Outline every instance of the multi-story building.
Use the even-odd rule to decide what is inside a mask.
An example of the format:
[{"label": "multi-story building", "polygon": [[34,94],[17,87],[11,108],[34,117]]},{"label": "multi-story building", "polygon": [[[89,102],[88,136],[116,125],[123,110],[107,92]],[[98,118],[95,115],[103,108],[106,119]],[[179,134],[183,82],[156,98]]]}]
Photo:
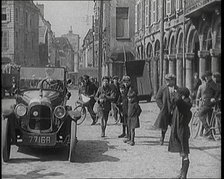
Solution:
[{"label": "multi-story building", "polygon": [[[134,26],[135,28],[134,18],[135,14],[133,13],[135,9],[135,0],[113,0],[109,1],[103,1],[103,30],[102,65],[102,75],[107,75],[111,76],[118,75],[121,79],[124,74],[124,61],[135,60],[134,37]],[[94,11],[95,13],[95,36],[99,35],[99,28],[100,24],[99,21],[100,15],[99,17],[100,11],[100,1],[95,1]],[[97,42],[99,38],[95,38]]]},{"label": "multi-story building", "polygon": [[40,64],[41,66],[45,66],[48,64],[55,65],[55,58],[54,53],[55,55],[55,50],[52,45],[53,41],[54,35],[51,29],[51,25],[50,22],[45,19],[44,14],[44,4],[40,4],[36,3],[36,5],[38,8],[40,12],[39,13],[39,52]]},{"label": "multi-story building", "polygon": [[74,34],[72,30],[72,27],[70,27],[70,29],[68,33],[67,34],[63,34],[62,37],[66,37],[69,41],[73,49],[74,53],[74,72],[78,72],[79,62],[79,56],[80,40],[80,36],[78,34]]},{"label": "multi-story building", "polygon": [[39,10],[35,5],[32,0],[27,1],[2,1],[2,58],[8,58],[12,62],[19,65],[26,66],[30,66],[39,65],[39,55],[38,38],[39,32],[38,28],[39,20]]},{"label": "multi-story building", "polygon": [[[221,18],[220,14],[221,0],[137,0],[135,7],[135,43],[137,55],[137,59],[145,59],[150,67],[149,70],[154,89],[154,95],[157,92],[159,85],[163,83],[161,78],[159,79],[160,74],[164,75],[169,72],[175,74],[177,77],[177,86],[185,86],[192,90],[193,73],[197,72],[201,76],[207,69],[213,72],[217,71],[220,72],[221,36]],[[162,51],[164,56],[159,56]]]},{"label": "multi-story building", "polygon": [[56,37],[55,40],[54,45],[56,49],[56,63],[55,65],[59,67],[65,67],[68,71],[69,72],[73,72],[74,70],[74,52],[72,47],[68,39],[64,37]]}]

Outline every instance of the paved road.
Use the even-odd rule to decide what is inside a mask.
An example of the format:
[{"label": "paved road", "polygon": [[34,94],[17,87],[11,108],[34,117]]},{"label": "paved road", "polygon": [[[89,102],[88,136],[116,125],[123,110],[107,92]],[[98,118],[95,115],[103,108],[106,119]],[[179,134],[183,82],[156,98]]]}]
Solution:
[{"label": "paved road", "polygon": [[[141,128],[136,130],[136,146],[130,146],[117,137],[121,132],[121,125],[114,125],[114,120],[110,117],[105,139],[100,137],[100,125],[90,126],[91,122],[89,114],[82,125],[78,126],[78,137],[79,141],[77,146],[76,159],[75,163],[69,163],[66,158],[66,149],[32,149],[12,146],[11,159],[9,163],[2,163],[2,178],[17,178],[21,179],[36,178],[56,178],[60,179],[87,178],[109,178],[113,177],[120,178],[170,178],[175,177],[180,167],[181,161],[178,153],[168,153],[169,129],[165,139],[164,147],[159,145],[160,131],[153,129],[153,124],[158,113],[158,109],[155,103],[140,103],[143,111],[140,117]],[[221,178],[221,141],[210,141],[200,138],[196,140],[190,140],[190,164],[188,178]],[[72,104],[75,100],[77,92],[72,90],[72,99],[68,102]],[[4,103],[4,106],[8,104]]]}]

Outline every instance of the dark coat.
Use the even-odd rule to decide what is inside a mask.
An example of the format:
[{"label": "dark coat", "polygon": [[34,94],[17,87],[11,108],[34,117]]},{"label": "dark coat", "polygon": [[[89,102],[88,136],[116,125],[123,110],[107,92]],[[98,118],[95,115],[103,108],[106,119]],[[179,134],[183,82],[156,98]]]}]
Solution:
[{"label": "dark coat", "polygon": [[[99,111],[109,112],[111,109],[111,102],[114,101],[114,100],[116,96],[115,92],[109,85],[105,87],[102,87],[104,86],[99,87],[97,91],[95,96],[95,100],[99,103],[98,110]],[[103,99],[104,101],[102,104],[101,102],[100,104],[99,99]]]},{"label": "dark coat", "polygon": [[127,122],[129,129],[133,129],[141,127],[140,126],[139,117],[142,111],[139,104],[137,100],[133,100],[135,101],[129,101],[128,104],[128,117]]},{"label": "dark coat", "polygon": [[[171,100],[172,100],[170,96],[168,87],[169,86],[165,85],[161,87],[160,88],[157,94],[156,99],[157,104],[160,109],[160,112],[154,124],[155,127],[158,128],[165,130],[167,129],[168,125],[170,125],[171,121],[171,116],[172,118],[171,112],[172,114],[173,106]],[[177,90],[178,87],[176,86],[173,88]]]},{"label": "dark coat", "polygon": [[110,83],[110,87],[113,88],[111,89],[115,91],[115,98],[113,102],[116,103],[118,102],[119,97],[121,94],[120,93],[120,89],[119,88],[120,84],[118,82],[116,86],[113,82],[111,85]]},{"label": "dark coat", "polygon": [[120,122],[124,124],[122,125],[127,125],[128,108],[128,102],[127,93],[127,89],[125,89],[125,91],[121,94],[120,95],[117,102],[118,102],[118,106],[121,117],[121,121]]},{"label": "dark coat", "polygon": [[185,98],[184,101],[177,93],[174,98],[175,107],[173,113],[171,127],[171,133],[169,142],[168,151],[173,152],[177,152],[185,154],[188,154],[189,152],[189,144],[190,130],[188,125],[191,119],[192,115],[191,109],[192,105],[189,98]]}]

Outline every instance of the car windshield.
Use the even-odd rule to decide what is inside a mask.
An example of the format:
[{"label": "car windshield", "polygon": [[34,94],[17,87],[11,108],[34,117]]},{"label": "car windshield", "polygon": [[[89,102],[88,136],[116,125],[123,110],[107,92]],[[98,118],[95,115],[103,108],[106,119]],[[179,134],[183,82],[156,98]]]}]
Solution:
[{"label": "car windshield", "polygon": [[37,67],[39,68],[33,67],[21,67],[20,70],[20,89],[41,89],[39,88],[45,89],[60,90],[58,91],[63,90],[64,86],[65,75],[65,71],[64,68],[46,67]]}]

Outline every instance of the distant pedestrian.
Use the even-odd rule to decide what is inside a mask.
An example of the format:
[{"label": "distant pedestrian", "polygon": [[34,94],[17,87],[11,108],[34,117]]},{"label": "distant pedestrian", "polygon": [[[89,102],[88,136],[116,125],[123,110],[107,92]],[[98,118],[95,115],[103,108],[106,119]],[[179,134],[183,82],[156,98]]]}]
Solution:
[{"label": "distant pedestrian", "polygon": [[191,98],[194,105],[195,105],[195,103],[197,91],[199,87],[202,83],[198,75],[198,73],[194,73],[193,87],[191,95]]},{"label": "distant pedestrian", "polygon": [[189,99],[190,91],[185,87],[177,89],[177,94],[176,92],[173,99],[174,103],[174,109],[172,117],[171,126],[171,132],[168,149],[169,152],[178,152],[182,158],[182,165],[178,178],[186,178],[188,169],[189,167],[189,160],[188,156],[189,152],[189,143],[190,131],[189,126],[188,126],[192,116],[191,108],[192,106],[190,98]]},{"label": "distant pedestrian", "polygon": [[128,132],[127,128],[127,124],[128,110],[128,106],[127,89],[126,90],[125,85],[121,83],[120,86],[120,93],[121,93],[118,99],[118,106],[120,114],[120,118],[121,118],[120,122],[122,123],[122,134],[117,137],[119,138],[127,137]]},{"label": "distant pedestrian", "polygon": [[160,87],[156,97],[156,101],[159,108],[160,108],[160,112],[154,124],[155,127],[161,129],[161,132],[160,145],[163,145],[166,131],[167,131],[168,125],[170,125],[172,116],[173,105],[172,102],[173,95],[178,88],[176,85],[176,79],[175,75],[171,74],[166,74],[165,77],[166,84]]},{"label": "distant pedestrian", "polygon": [[142,111],[140,107],[139,102],[138,100],[136,91],[132,90],[129,90],[127,95],[128,97],[128,115],[127,122],[130,133],[130,141],[128,141],[126,142],[132,146],[135,145],[135,128],[139,128],[140,126],[139,117]]},{"label": "distant pedestrian", "polygon": [[109,112],[111,109],[111,103],[115,98],[115,93],[113,89],[112,90],[109,84],[109,77],[105,76],[102,79],[102,86],[98,88],[98,89],[96,93],[95,98],[98,104],[99,104],[97,108],[97,114],[98,118],[101,122],[101,137],[105,137],[105,132],[107,124]]}]

